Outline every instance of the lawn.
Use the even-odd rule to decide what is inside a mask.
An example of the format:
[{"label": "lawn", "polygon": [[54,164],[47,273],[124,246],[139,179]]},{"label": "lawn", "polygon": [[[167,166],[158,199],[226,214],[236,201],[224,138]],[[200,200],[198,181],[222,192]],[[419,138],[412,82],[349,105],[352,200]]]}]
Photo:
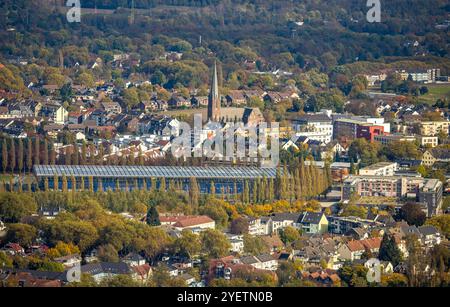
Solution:
[{"label": "lawn", "polygon": [[420,96],[420,100],[428,103],[433,104],[439,99],[445,99],[450,100],[450,84],[432,84],[428,85],[425,85],[428,87],[429,91],[426,95],[422,96]]}]

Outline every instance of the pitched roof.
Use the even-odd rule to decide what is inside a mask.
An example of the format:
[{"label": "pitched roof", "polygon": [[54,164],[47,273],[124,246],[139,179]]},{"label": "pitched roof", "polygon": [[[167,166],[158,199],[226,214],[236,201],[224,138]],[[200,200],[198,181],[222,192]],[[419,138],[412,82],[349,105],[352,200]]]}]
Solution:
[{"label": "pitched roof", "polygon": [[319,224],[321,219],[322,219],[323,213],[321,212],[305,212],[302,217],[301,220],[302,223],[317,224]]},{"label": "pitched roof", "polygon": [[347,243],[347,247],[353,252],[358,251],[362,251],[367,249],[370,250],[375,249],[379,249],[380,247],[382,238],[378,237],[374,237],[376,238],[372,238],[358,241],[354,240]]},{"label": "pitched roof", "polygon": [[92,275],[103,274],[101,273],[118,274],[127,274],[130,272],[130,268],[126,263],[122,262],[115,263],[109,262],[102,262],[98,263],[94,263],[88,264],[81,266],[81,272],[84,273],[88,273]]},{"label": "pitched roof", "polygon": [[420,226],[419,229],[418,229],[421,234],[425,236],[430,235],[438,234],[439,232],[436,227],[430,225],[426,225],[424,226]]},{"label": "pitched roof", "polygon": [[214,222],[214,220],[207,216],[190,216],[192,217],[187,217],[183,219],[177,221],[174,225],[176,227],[188,227]]},{"label": "pitched roof", "polygon": [[434,158],[442,160],[450,160],[450,151],[449,149],[437,148],[433,148],[432,150],[431,148],[431,153]]}]

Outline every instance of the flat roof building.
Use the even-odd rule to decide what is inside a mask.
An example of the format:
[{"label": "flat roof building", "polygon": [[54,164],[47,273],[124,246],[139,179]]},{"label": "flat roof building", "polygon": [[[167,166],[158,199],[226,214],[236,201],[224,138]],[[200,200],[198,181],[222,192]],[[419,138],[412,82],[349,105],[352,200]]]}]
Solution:
[{"label": "flat roof building", "polygon": [[189,190],[190,179],[195,177],[202,193],[209,193],[211,190],[211,183],[214,182],[215,188],[218,194],[223,192],[226,194],[235,193],[234,189],[235,185],[238,193],[242,192],[244,181],[251,181],[264,178],[273,179],[276,177],[276,168],[244,167],[228,167],[224,166],[216,167],[166,166],[102,166],[90,165],[78,166],[72,165],[68,166],[64,165],[36,165],[33,169],[35,175],[41,188],[45,187],[46,181],[49,189],[55,189],[55,178],[57,184],[56,189],[63,189],[63,179],[66,178],[68,189],[93,189],[94,191],[103,190],[127,190],[142,189],[154,187],[159,188],[163,179],[167,188],[172,180],[180,184],[183,190]]},{"label": "flat roof building", "polygon": [[419,177],[387,176],[363,176],[349,176],[344,182],[342,192],[342,201],[349,200],[354,195],[370,197],[374,196],[379,197],[394,197],[398,199],[413,199],[426,205],[428,209],[428,216],[436,215],[440,210],[442,203],[443,186],[442,182],[436,179],[431,179]]},{"label": "flat roof building", "polygon": [[381,162],[374,164],[361,169],[359,170],[360,175],[373,176],[393,176],[398,167],[397,163],[393,162]]}]

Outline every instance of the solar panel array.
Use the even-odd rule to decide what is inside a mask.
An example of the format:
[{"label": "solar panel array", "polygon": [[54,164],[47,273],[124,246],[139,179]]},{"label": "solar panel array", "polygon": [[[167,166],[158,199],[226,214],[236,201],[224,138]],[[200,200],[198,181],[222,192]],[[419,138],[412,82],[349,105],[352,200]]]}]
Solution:
[{"label": "solar panel array", "polygon": [[34,167],[34,174],[38,177],[66,176],[69,177],[73,176],[78,177],[100,177],[123,178],[189,178],[193,177],[198,178],[217,178],[235,179],[270,178],[276,177],[276,168],[244,167],[202,167],[168,166],[104,166],[86,165],[82,166],[50,165],[38,165]]}]

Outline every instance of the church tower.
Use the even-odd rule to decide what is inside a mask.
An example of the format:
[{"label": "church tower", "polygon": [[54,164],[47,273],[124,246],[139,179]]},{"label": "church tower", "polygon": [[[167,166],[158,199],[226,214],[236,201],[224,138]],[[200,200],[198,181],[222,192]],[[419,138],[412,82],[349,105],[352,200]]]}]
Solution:
[{"label": "church tower", "polygon": [[218,122],[220,121],[221,113],[221,104],[218,84],[217,69],[217,64],[215,63],[212,77],[212,81],[210,90],[208,98],[208,120]]}]

